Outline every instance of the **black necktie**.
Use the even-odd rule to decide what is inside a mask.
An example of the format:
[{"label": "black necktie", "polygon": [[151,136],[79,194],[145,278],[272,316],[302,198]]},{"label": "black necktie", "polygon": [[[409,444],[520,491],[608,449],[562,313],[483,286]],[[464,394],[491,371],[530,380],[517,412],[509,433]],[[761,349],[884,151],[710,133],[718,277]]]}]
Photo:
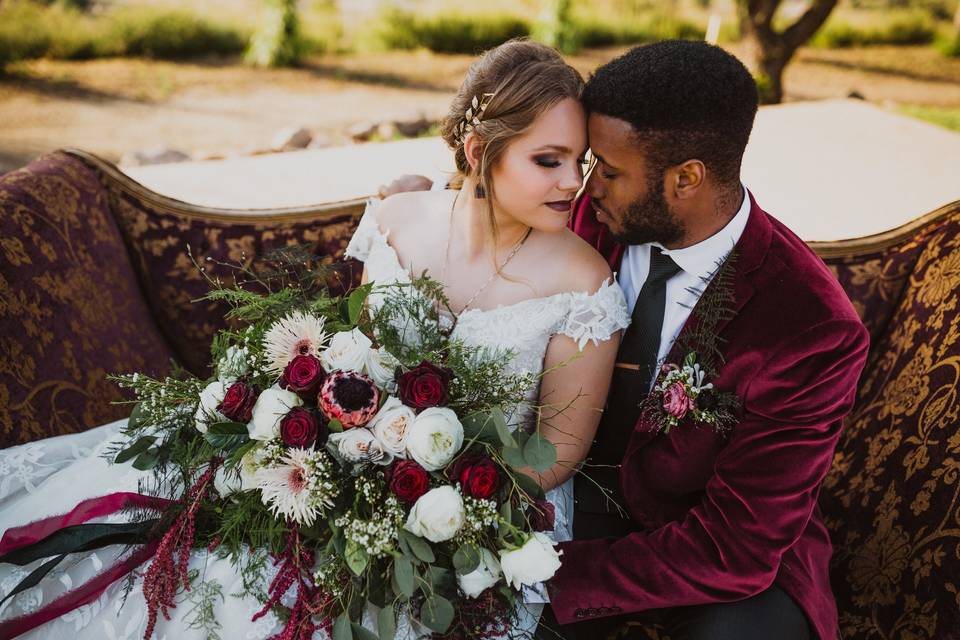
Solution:
[{"label": "black necktie", "polygon": [[[651,246],[649,273],[637,297],[630,325],[624,333],[619,350],[606,407],[589,458],[591,464],[603,466],[584,469],[599,485],[612,492],[617,502],[623,504],[619,491],[619,467],[640,413],[640,405],[649,393],[650,384],[656,374],[661,336],[666,305],[666,285],[668,280],[680,271],[680,267],[658,247]],[[578,478],[574,486],[578,507],[596,514],[598,510],[615,515],[615,509],[589,480]],[[585,515],[574,518],[576,538],[615,534],[615,529],[604,529],[612,524],[605,520],[596,521]],[[578,527],[579,517],[584,528]]]}]

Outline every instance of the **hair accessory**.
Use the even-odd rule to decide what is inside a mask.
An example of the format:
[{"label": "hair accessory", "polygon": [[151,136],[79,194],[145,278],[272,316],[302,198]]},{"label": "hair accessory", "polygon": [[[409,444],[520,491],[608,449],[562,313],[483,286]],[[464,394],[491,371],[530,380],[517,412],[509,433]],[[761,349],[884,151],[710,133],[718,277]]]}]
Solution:
[{"label": "hair accessory", "polygon": [[484,93],[479,97],[475,95],[472,99],[471,104],[465,112],[464,117],[459,124],[457,128],[457,137],[456,141],[458,145],[462,145],[465,138],[466,134],[472,131],[474,127],[480,124],[484,112],[488,105],[490,100],[495,94],[493,93]]}]

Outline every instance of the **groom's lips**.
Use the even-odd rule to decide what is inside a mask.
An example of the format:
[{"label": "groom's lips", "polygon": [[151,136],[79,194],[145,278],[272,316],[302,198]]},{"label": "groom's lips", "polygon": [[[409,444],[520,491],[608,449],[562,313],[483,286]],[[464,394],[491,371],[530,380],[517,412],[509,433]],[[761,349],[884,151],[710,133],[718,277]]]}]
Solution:
[{"label": "groom's lips", "polygon": [[573,201],[572,199],[568,200],[555,201],[546,203],[546,206],[550,207],[550,208],[559,212],[569,212]]},{"label": "groom's lips", "polygon": [[608,222],[612,220],[611,216],[604,210],[595,202],[591,203],[595,211],[596,217],[599,222],[604,223]]}]

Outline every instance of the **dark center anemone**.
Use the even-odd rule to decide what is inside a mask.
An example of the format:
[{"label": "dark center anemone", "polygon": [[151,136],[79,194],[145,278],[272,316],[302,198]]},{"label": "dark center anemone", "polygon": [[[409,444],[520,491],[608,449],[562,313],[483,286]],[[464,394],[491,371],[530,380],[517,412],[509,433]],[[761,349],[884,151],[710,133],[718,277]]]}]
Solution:
[{"label": "dark center anemone", "polygon": [[355,411],[368,407],[373,399],[374,391],[371,385],[364,380],[353,377],[345,377],[337,380],[334,386],[333,393],[334,398],[338,405],[348,411]]}]

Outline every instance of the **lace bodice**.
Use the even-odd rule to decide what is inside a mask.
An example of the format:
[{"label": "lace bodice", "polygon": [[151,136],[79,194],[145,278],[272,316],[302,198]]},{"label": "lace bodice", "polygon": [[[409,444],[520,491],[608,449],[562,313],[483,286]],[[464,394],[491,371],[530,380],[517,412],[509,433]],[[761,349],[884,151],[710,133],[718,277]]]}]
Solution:
[{"label": "lace bodice", "polygon": [[[629,316],[623,293],[618,284],[606,282],[595,293],[567,292],[529,299],[491,309],[468,309],[459,315],[453,336],[471,345],[510,350],[515,354],[510,366],[514,372],[540,374],[548,343],[554,335],[566,335],[575,340],[581,350],[590,342],[599,343],[629,325]],[[380,230],[376,217],[377,201],[370,202],[345,253],[365,263],[368,280],[377,283],[410,282],[410,274],[401,266],[397,253],[388,241],[388,236]],[[377,307],[379,299],[375,292],[371,296],[371,305]]]}]

